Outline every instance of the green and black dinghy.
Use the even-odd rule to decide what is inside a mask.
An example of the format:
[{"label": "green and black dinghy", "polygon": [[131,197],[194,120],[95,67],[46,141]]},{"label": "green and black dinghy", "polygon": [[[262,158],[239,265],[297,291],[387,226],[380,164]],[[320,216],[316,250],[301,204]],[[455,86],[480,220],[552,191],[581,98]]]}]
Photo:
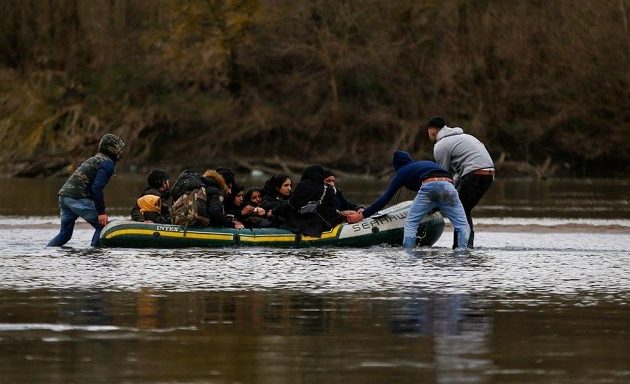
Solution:
[{"label": "green and black dinghy", "polygon": [[[381,244],[402,245],[404,223],[411,204],[410,200],[390,207],[356,224],[340,224],[318,237],[313,237],[295,234],[287,230],[272,228],[247,229],[182,227],[178,225],[145,223],[132,221],[112,222],[105,227],[101,234],[101,245],[106,247],[144,248],[224,247],[229,246],[294,247],[327,246],[350,247],[365,247]],[[433,245],[440,237],[444,228],[444,220],[438,211],[424,218],[418,229],[418,245]]]}]

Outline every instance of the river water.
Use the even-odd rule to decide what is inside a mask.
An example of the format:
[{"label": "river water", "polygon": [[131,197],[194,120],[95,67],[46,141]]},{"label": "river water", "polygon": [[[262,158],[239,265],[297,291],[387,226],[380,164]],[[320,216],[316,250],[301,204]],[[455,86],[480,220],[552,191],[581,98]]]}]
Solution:
[{"label": "river water", "polygon": [[[63,180],[0,179],[0,383],[74,382],[299,383],[386,383],[411,382],[464,383],[630,383],[630,221],[629,182],[608,180],[497,180],[476,211],[476,250],[456,254],[449,248],[453,235],[449,225],[435,246],[407,252],[398,247],[285,249],[239,248],[173,250],[89,249],[90,228],[80,223],[68,247],[46,248],[45,243],[56,234],[58,222],[55,194]],[[123,218],[143,182],[133,177],[116,177],[105,192],[114,220]],[[360,202],[369,202],[382,188],[383,182],[341,181],[345,194]],[[413,197],[404,192],[399,201]]]}]

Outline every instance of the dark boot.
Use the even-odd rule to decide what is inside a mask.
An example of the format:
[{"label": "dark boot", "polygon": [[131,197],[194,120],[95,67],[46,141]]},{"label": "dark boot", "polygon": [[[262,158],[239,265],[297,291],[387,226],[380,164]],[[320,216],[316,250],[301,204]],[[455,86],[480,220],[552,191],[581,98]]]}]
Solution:
[{"label": "dark boot", "polygon": [[474,231],[472,230],[471,229],[470,233],[467,246],[468,248],[473,249],[474,247]]}]

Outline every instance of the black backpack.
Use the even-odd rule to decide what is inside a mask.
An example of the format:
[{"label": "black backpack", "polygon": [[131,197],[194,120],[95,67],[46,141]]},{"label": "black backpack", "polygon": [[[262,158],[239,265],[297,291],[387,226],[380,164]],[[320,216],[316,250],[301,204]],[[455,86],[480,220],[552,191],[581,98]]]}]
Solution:
[{"label": "black backpack", "polygon": [[198,173],[194,172],[190,170],[184,170],[179,176],[173,185],[171,189],[171,193],[173,202],[177,201],[181,196],[188,192],[205,186],[202,176]]}]

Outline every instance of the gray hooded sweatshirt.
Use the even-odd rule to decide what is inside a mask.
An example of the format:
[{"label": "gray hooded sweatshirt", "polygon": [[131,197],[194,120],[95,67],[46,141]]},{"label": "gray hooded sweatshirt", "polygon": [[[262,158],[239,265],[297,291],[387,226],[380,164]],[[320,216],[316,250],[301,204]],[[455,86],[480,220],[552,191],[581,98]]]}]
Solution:
[{"label": "gray hooded sweatshirt", "polygon": [[489,154],[484,145],[478,139],[471,135],[465,134],[462,128],[444,126],[437,134],[436,142],[434,148],[434,156],[437,163],[444,169],[448,171],[452,171],[457,179],[475,170],[483,169],[494,168],[494,164]]}]

